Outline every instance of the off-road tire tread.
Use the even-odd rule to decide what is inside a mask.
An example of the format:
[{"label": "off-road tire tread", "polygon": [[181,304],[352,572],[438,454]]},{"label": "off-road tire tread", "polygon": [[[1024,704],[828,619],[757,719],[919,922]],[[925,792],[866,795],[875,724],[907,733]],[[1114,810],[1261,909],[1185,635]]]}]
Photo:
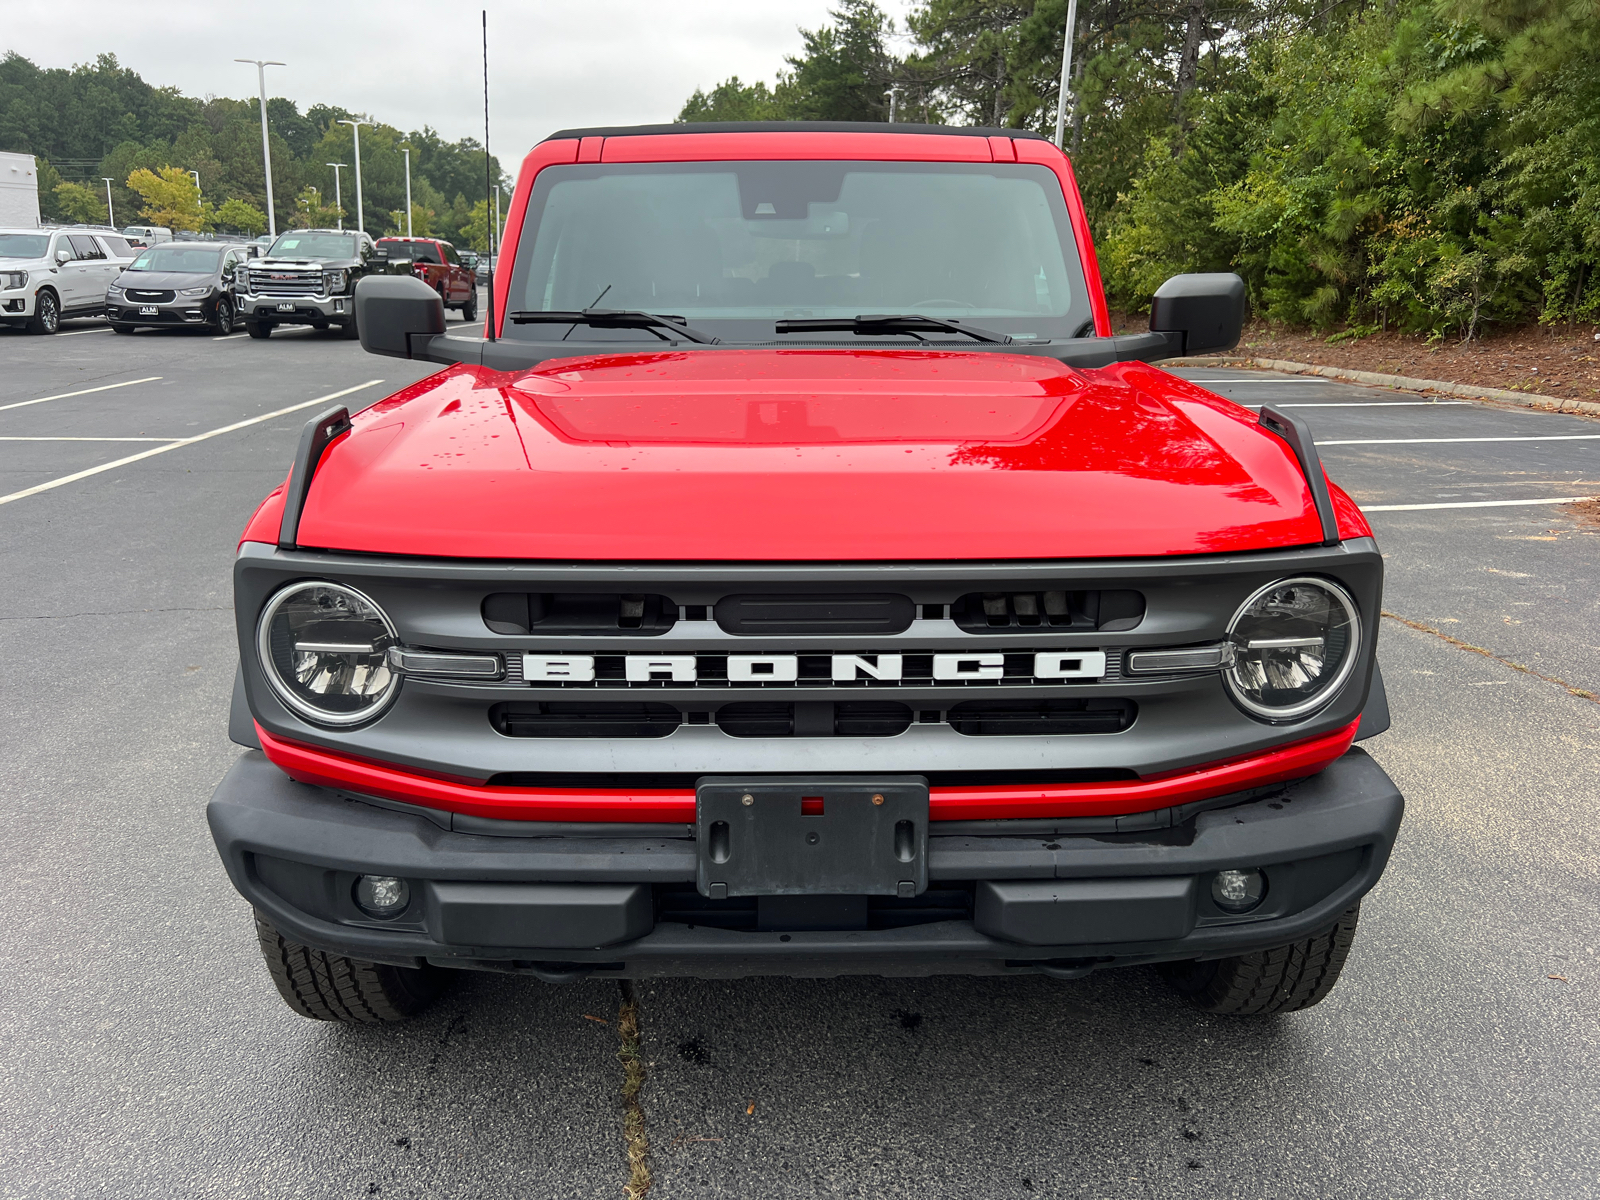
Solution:
[{"label": "off-road tire tread", "polygon": [[1358,923],[1360,904],[1346,911],[1332,926],[1295,943],[1217,961],[1208,980],[1196,987],[1178,986],[1194,1006],[1212,1013],[1246,1016],[1293,1012],[1314,1006],[1329,994],[1339,977],[1351,949]]},{"label": "off-road tire tread", "polygon": [[287,940],[259,912],[254,915],[258,939],[269,972],[283,1000],[296,1012],[311,1019],[356,1024],[375,1024],[405,1020],[427,1005],[438,991],[438,981],[432,972],[401,968],[334,955]]}]

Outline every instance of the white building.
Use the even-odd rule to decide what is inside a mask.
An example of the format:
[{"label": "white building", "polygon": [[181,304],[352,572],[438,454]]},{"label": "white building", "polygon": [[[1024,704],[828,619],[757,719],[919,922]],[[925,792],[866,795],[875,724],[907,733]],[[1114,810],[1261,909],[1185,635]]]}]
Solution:
[{"label": "white building", "polygon": [[39,227],[40,223],[37,171],[34,156],[27,154],[0,152],[0,227],[23,228]]}]

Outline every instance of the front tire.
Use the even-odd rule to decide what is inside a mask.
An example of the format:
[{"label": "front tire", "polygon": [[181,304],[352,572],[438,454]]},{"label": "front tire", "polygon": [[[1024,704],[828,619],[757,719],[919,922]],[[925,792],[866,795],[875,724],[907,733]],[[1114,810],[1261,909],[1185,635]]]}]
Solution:
[{"label": "front tire", "polygon": [[36,334],[53,335],[59,330],[60,314],[59,301],[53,292],[46,290],[36,294],[35,312],[27,324],[28,332]]},{"label": "front tire", "polygon": [[271,336],[272,324],[247,318],[244,322],[247,334],[254,339],[266,339]]},{"label": "front tire", "polygon": [[131,334],[136,331],[137,326],[128,323],[116,322],[109,322],[111,329],[115,332],[121,334]]},{"label": "front tire", "polygon": [[405,968],[362,961],[324,952],[285,939],[258,910],[254,915],[260,948],[271,977],[285,1003],[298,1014],[310,1019],[355,1024],[373,1024],[406,1020],[428,1006],[444,988],[443,972],[435,968]]},{"label": "front tire", "polygon": [[461,310],[463,320],[470,322],[476,319],[478,312],[478,301],[476,288],[474,287],[467,301],[462,305]]},{"label": "front tire", "polygon": [[215,308],[214,327],[219,335],[225,336],[231,334],[235,327],[235,320],[233,308],[230,300],[225,296],[218,299]]},{"label": "front tire", "polygon": [[359,337],[359,331],[356,318],[353,311],[348,319],[342,324],[340,331],[342,338],[346,340],[357,340]]},{"label": "front tire", "polygon": [[1216,1014],[1250,1016],[1297,1011],[1314,1006],[1327,996],[1336,984],[1353,942],[1359,919],[1359,904],[1346,911],[1331,927],[1289,945],[1213,961],[1193,961],[1161,964],[1158,969],[1170,985],[1199,1009]]}]

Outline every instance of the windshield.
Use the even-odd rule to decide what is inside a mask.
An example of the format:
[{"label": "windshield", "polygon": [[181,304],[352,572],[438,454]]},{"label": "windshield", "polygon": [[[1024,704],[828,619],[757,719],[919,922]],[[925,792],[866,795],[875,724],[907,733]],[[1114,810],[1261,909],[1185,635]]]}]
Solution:
[{"label": "windshield", "polygon": [[334,233],[316,233],[290,232],[282,235],[273,243],[268,252],[268,257],[285,257],[321,259],[357,258],[357,236]]},{"label": "windshield", "polygon": [[[1060,183],[1046,167],[1022,164],[795,162],[584,165],[549,168],[538,176],[513,270],[508,310],[578,310],[592,306],[675,314],[728,339],[772,341],[777,319],[913,313],[964,320],[1019,337],[1074,337],[1092,317]],[[559,327],[508,327],[508,336],[548,340]],[[651,338],[647,331],[609,330],[581,335],[606,340]]]},{"label": "windshield", "polygon": [[17,233],[0,233],[0,258],[42,258],[47,253],[49,234]]},{"label": "windshield", "polygon": [[378,249],[387,250],[389,259],[393,261],[405,259],[420,262],[439,263],[440,259],[437,247],[431,242],[419,242],[400,239],[379,239],[376,244]]},{"label": "windshield", "polygon": [[168,244],[141,252],[137,259],[129,266],[128,270],[193,274],[214,274],[218,269],[222,252],[218,249],[201,248]]}]

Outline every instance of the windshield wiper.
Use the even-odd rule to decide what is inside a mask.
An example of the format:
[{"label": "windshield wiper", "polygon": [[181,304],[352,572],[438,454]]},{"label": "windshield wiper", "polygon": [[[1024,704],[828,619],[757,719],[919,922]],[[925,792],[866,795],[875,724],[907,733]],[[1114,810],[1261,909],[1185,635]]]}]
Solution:
[{"label": "windshield wiper", "polygon": [[956,321],[914,314],[891,315],[883,314],[866,314],[848,318],[796,319],[776,321],[777,334],[811,332],[852,332],[866,334],[888,334],[905,333],[924,341],[919,333],[940,331],[964,334],[980,342],[1009,345],[1013,339],[1008,335],[966,325]]},{"label": "windshield wiper", "polygon": [[590,308],[584,310],[562,311],[526,310],[510,312],[507,319],[517,324],[580,324],[598,328],[630,328],[648,330],[663,340],[680,340],[703,344],[720,344],[720,339],[686,325],[685,318],[668,314],[654,314],[641,311]]}]

